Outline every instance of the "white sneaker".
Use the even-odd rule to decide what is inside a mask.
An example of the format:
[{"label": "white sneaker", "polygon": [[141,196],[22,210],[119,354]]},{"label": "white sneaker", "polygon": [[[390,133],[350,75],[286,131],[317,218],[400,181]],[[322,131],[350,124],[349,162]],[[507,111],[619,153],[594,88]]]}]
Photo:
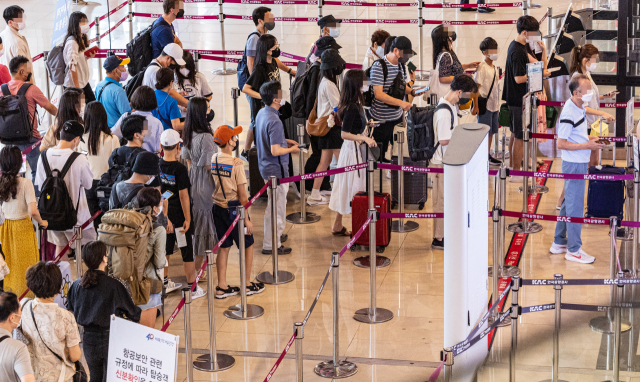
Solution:
[{"label": "white sneaker", "polygon": [[176,290],[180,289],[182,286],[182,284],[180,283],[175,283],[170,279],[167,280],[169,281],[165,284],[166,292],[167,294]]},{"label": "white sneaker", "polygon": [[386,175],[387,179],[391,179],[391,170],[388,170],[388,171]]},{"label": "white sneaker", "polygon": [[307,197],[307,204],[310,206],[328,204],[330,199],[325,196],[321,195],[320,198],[317,199],[312,196]]},{"label": "white sneaker", "polygon": [[203,297],[206,295],[206,291],[198,286],[192,293],[191,297],[193,301],[194,300]]},{"label": "white sneaker", "polygon": [[572,261],[581,263],[586,264],[590,264],[594,262],[595,261],[595,257],[589,255],[581,249],[578,249],[580,250],[574,253],[568,252],[565,255],[565,259],[569,261]]},{"label": "white sneaker", "polygon": [[508,180],[512,183],[522,183],[523,181],[523,177],[521,176],[510,176],[510,180]]},{"label": "white sneaker", "polygon": [[553,242],[551,247],[549,251],[553,254],[559,254],[566,253],[567,251],[567,246],[565,245],[560,245]]},{"label": "white sneaker", "polygon": [[332,193],[332,190],[322,190],[321,189],[320,194],[324,196],[328,196],[330,197]]}]

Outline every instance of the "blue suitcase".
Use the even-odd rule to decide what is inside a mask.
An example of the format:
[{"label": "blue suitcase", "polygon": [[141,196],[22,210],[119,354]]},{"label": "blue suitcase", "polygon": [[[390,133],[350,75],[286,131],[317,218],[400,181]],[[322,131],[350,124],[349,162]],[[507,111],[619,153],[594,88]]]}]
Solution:
[{"label": "blue suitcase", "polygon": [[[585,217],[590,218],[609,218],[616,215],[619,223],[623,218],[623,214],[625,198],[625,180],[613,181],[606,181],[590,180],[588,185],[587,206]],[[603,165],[601,171],[594,167],[589,167],[589,174],[600,175],[625,175],[625,168],[608,165]]]}]

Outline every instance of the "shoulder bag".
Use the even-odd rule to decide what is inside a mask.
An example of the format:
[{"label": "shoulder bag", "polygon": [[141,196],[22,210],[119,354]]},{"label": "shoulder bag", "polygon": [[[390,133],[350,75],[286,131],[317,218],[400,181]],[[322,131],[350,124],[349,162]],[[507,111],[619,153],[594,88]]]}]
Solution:
[{"label": "shoulder bag", "polygon": [[313,136],[322,137],[328,134],[331,128],[328,125],[328,119],[331,113],[326,116],[319,118],[317,116],[317,96],[313,108],[306,123],[306,130],[308,134]]},{"label": "shoulder bag", "polygon": [[490,96],[495,83],[496,71],[494,67],[494,74],[493,78],[492,83],[486,97],[484,97],[478,96],[478,114],[480,115],[484,115],[487,111],[487,105],[488,99]]}]

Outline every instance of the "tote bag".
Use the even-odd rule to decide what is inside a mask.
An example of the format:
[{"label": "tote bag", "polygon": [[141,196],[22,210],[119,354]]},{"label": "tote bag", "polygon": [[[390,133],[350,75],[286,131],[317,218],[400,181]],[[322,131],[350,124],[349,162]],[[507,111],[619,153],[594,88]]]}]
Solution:
[{"label": "tote bag", "polygon": [[430,90],[432,94],[437,94],[438,100],[444,96],[449,90],[449,86],[446,84],[442,84],[439,79],[439,70],[440,62],[444,54],[448,55],[452,58],[450,53],[446,52],[442,52],[438,57],[435,69],[430,71],[429,86]]}]

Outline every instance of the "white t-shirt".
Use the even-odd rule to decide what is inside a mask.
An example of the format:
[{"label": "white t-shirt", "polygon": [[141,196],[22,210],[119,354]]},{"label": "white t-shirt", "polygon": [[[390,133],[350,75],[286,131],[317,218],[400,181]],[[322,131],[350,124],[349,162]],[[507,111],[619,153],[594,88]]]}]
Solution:
[{"label": "white t-shirt", "polygon": [[499,80],[497,72],[497,68],[490,66],[483,60],[479,65],[474,77],[474,79],[480,86],[479,90],[480,96],[486,98],[491,87],[492,81],[495,79],[490,96],[487,101],[487,111],[494,112],[499,111],[499,92],[500,94]]},{"label": "white t-shirt", "polygon": [[[565,139],[569,142],[576,143],[585,143],[589,141],[589,137],[587,132],[588,126],[586,118],[586,110],[577,106],[571,98],[566,101],[559,118],[557,134],[559,139]],[[577,151],[562,150],[562,160],[573,163],[589,163],[591,151],[587,150],[575,150]]]},{"label": "white t-shirt", "polygon": [[[121,146],[120,145],[119,140],[117,136],[112,134],[106,134],[102,131],[100,138],[97,151],[97,155],[92,155],[90,152],[86,157],[89,163],[90,169],[95,180],[100,180],[101,176],[108,171],[109,167],[108,160],[111,155],[112,151]],[[80,141],[79,148],[80,151],[89,151],[88,143],[89,139],[89,133],[83,134],[84,143]]]},{"label": "white t-shirt", "polygon": [[317,118],[323,117],[329,115],[334,108],[338,106],[340,98],[340,94],[339,90],[335,84],[326,78],[323,78],[320,83],[318,88],[317,107]]},{"label": "white t-shirt", "polygon": [[[212,91],[209,86],[206,79],[205,75],[201,72],[197,72],[195,84],[191,84],[190,80],[184,79],[183,86],[179,86],[177,77],[175,79],[173,85],[173,89],[179,92],[184,91],[188,94],[184,97],[187,99],[194,97],[207,97],[212,95]],[[182,117],[186,117],[186,110],[181,109]]]},{"label": "white t-shirt", "polygon": [[74,37],[69,37],[64,45],[63,54],[64,61],[67,68],[64,83],[64,87],[73,87],[77,86],[73,83],[72,70],[77,71],[78,82],[81,89],[85,87],[89,81],[90,76],[89,67],[87,62],[87,58],[84,53],[79,51],[79,46]]},{"label": "white t-shirt", "polygon": [[[597,86],[593,80],[588,70],[586,74],[590,81],[592,90],[594,94],[592,98],[586,106],[594,110],[600,110],[600,101],[599,96],[600,98],[599,90]],[[595,115],[586,115],[587,122],[589,126],[595,122],[599,117]],[[571,77],[572,78],[582,73],[575,72]],[[568,96],[571,97],[570,91]]]},{"label": "white t-shirt", "polygon": [[1,208],[5,215],[5,218],[9,220],[20,220],[29,217],[28,204],[37,202],[34,187],[30,179],[19,177],[18,178],[16,198],[3,203]]},{"label": "white t-shirt", "polygon": [[147,86],[154,90],[156,90],[155,86],[157,81],[156,78],[156,74],[162,67],[155,58],[152,62],[152,63],[156,63],[158,65],[149,65],[145,71],[142,85]]},{"label": "white t-shirt", "polygon": [[[69,193],[74,205],[78,205],[78,223],[81,224],[88,220],[91,216],[87,203],[85,191],[80,188],[91,189],[93,178],[87,158],[83,155],[79,155],[73,163],[66,175],[64,179]],[[62,170],[66,161],[73,151],[70,149],[65,149],[51,148],[46,151],[51,170],[57,169]],[[46,178],[41,156],[38,161],[35,181],[35,185],[41,188]]]},{"label": "white t-shirt", "polygon": [[[443,104],[447,105],[451,109],[452,113],[445,109],[438,110],[434,115],[434,132],[438,141],[450,140],[452,136],[453,128],[458,125],[459,122],[457,112],[458,111],[457,107],[451,104],[442,97],[439,101],[438,105]],[[432,164],[442,164],[442,159],[446,150],[446,146],[439,145],[430,162]],[[453,114],[453,127],[451,124],[451,114]]]}]

